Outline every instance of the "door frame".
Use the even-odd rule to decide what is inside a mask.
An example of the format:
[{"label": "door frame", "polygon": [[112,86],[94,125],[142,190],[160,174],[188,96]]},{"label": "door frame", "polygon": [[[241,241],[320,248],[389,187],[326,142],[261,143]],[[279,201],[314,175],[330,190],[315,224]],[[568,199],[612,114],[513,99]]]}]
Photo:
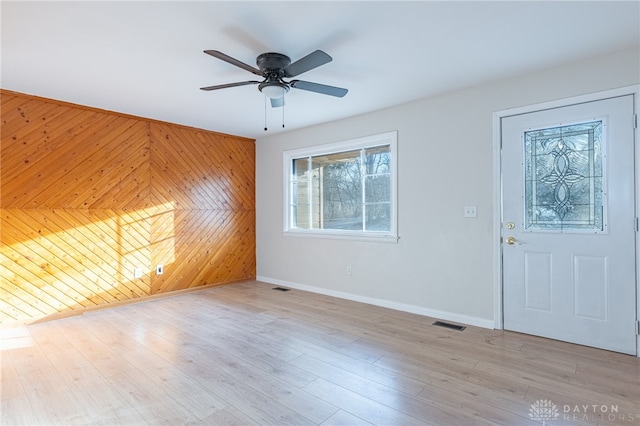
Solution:
[{"label": "door frame", "polygon": [[[502,232],[502,186],[501,182],[502,172],[501,163],[502,119],[510,116],[524,114],[544,110],[628,95],[634,95],[634,113],[637,121],[637,115],[640,110],[640,85],[634,85],[599,92],[514,108],[493,112],[493,220],[492,229],[493,245],[492,249],[494,262],[493,271],[494,305],[494,329],[504,329],[503,290],[503,267],[502,252],[503,246],[501,242]],[[637,122],[634,133],[635,155],[635,210],[636,224],[640,213],[640,145],[640,134]],[[640,319],[640,241],[637,228],[635,234],[636,256],[636,325]],[[636,332],[636,356],[640,358],[640,335]]]}]

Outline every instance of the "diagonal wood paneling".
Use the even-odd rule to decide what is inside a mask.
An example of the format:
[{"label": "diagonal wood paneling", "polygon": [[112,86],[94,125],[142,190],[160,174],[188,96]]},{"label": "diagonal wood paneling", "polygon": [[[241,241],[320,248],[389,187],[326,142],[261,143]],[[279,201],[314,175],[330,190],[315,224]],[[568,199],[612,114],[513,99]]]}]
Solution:
[{"label": "diagonal wood paneling", "polygon": [[255,276],[255,214],[254,181],[255,154],[253,141],[182,127],[152,123],[150,132],[151,138],[151,195],[153,204],[165,206],[165,212],[159,211],[152,224],[152,257],[154,265],[163,264],[165,274],[152,277],[152,293],[160,293],[174,290],[187,283],[189,287],[214,282],[231,282]]},{"label": "diagonal wood paneling", "polygon": [[215,282],[220,283],[242,280],[255,276],[255,223],[254,212],[248,210],[237,212],[226,210],[175,210],[157,216],[152,227],[152,257],[154,265],[160,264],[164,265],[164,275],[154,276],[152,282],[152,293],[162,293],[178,289],[184,284],[193,287]]},{"label": "diagonal wood paneling", "polygon": [[2,193],[1,205],[5,208],[59,208],[90,209],[113,208],[132,209],[149,206],[150,175],[148,132],[149,123],[118,115],[27,99],[20,102],[9,102],[4,106],[4,94],[2,109]]},{"label": "diagonal wood paneling", "polygon": [[152,149],[151,164],[151,191],[154,204],[172,203],[178,209],[206,210],[210,209],[239,210],[253,210],[255,206],[255,174],[255,151],[253,141],[182,127],[152,123],[150,132]]},{"label": "diagonal wood paneling", "polygon": [[[28,322],[54,314],[209,284],[232,282],[255,277],[255,253],[254,144],[251,140],[137,118],[0,90],[2,122],[0,156],[0,323]],[[154,267],[164,264],[165,274],[156,277]],[[142,278],[134,278],[136,268],[142,272]]]},{"label": "diagonal wood paneling", "polygon": [[146,235],[148,242],[149,221],[137,221],[132,225],[130,216],[127,212],[82,210],[2,209],[0,260],[7,272],[0,279],[4,297],[21,303],[12,303],[16,309],[8,314],[18,321],[26,313],[40,317],[67,310],[73,310],[140,297],[150,293],[150,277],[148,273],[140,279],[134,279],[133,271],[139,264],[150,265],[149,244],[140,237]]}]

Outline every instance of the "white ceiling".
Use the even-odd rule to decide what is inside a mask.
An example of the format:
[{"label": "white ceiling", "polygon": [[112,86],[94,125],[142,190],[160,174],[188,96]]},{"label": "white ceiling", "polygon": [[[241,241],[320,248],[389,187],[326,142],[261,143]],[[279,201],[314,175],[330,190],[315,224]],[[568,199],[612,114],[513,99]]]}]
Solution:
[{"label": "white ceiling", "polygon": [[[350,89],[344,99],[293,89],[286,95],[285,131],[381,109],[423,97],[549,68],[640,44],[640,1],[500,1],[447,1],[247,2],[243,1],[175,2],[151,1],[123,2],[2,2],[1,7],[1,88],[205,129],[254,138],[264,136],[265,98],[254,85],[204,92],[199,87],[255,79],[254,75],[203,53],[203,49],[216,49],[253,66],[257,55],[269,51],[286,54],[294,61],[319,48],[333,57],[333,61],[296,78]],[[268,134],[282,132],[283,109],[266,108]]]}]

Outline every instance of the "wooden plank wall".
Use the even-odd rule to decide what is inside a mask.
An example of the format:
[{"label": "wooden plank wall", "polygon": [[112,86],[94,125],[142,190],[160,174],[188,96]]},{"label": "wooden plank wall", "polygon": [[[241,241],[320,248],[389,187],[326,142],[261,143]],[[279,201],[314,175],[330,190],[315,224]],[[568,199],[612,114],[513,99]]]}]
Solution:
[{"label": "wooden plank wall", "polygon": [[[62,313],[210,284],[219,284],[255,278],[255,149],[253,140],[138,118],[1,90],[0,200],[0,325],[26,323]],[[164,265],[164,274],[156,275],[155,271],[158,264]],[[143,274],[139,279],[135,277],[136,268]]]}]

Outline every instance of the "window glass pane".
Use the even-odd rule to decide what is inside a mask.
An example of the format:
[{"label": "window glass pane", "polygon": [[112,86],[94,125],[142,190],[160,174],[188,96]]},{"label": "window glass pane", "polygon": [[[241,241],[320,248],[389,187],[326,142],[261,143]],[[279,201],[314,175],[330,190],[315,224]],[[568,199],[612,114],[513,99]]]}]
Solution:
[{"label": "window glass pane", "polygon": [[362,230],[362,188],[360,150],[320,156],[313,157],[314,165],[321,166],[322,178],[319,187],[322,194],[322,229],[337,229]]},{"label": "window glass pane", "polygon": [[312,162],[311,179],[311,195],[310,199],[311,217],[311,228],[316,229],[321,229],[322,227],[321,221],[322,203],[321,196],[322,192],[321,187],[321,181],[320,177],[322,172],[322,166],[316,162]]},{"label": "window glass pane", "polygon": [[391,207],[390,203],[376,203],[374,204],[367,204],[365,208],[366,210],[366,217],[365,230],[370,231],[390,231],[391,227]]},{"label": "window glass pane", "polygon": [[300,159],[293,159],[293,179],[296,180],[308,179],[308,170],[309,158],[302,158]]},{"label": "window glass pane", "polygon": [[390,173],[390,161],[391,163],[390,149],[390,145],[380,146],[381,147],[367,148],[365,151],[365,173],[369,175],[373,174]]},{"label": "window glass pane", "polygon": [[294,206],[294,218],[295,222],[294,226],[301,229],[309,229],[310,225],[309,220],[309,206],[306,204],[299,204],[296,206]]},{"label": "window glass pane", "polygon": [[307,181],[295,182],[292,185],[292,202],[293,206],[292,217],[292,226],[297,228],[308,229],[310,226],[309,210],[310,211],[308,199],[309,187]]},{"label": "window glass pane", "polygon": [[365,202],[369,203],[372,202],[386,202],[390,201],[390,177],[389,173],[384,175],[367,176],[365,179]]},{"label": "window glass pane", "polygon": [[604,230],[603,215],[603,177],[602,154],[603,150],[602,131],[602,120],[525,132],[525,228],[531,230],[587,230],[600,231]]},{"label": "window glass pane", "polygon": [[290,210],[291,218],[291,225],[290,223],[291,228],[296,228],[300,227],[299,225],[299,221],[297,216],[298,214],[298,206],[294,204],[289,206]]}]

